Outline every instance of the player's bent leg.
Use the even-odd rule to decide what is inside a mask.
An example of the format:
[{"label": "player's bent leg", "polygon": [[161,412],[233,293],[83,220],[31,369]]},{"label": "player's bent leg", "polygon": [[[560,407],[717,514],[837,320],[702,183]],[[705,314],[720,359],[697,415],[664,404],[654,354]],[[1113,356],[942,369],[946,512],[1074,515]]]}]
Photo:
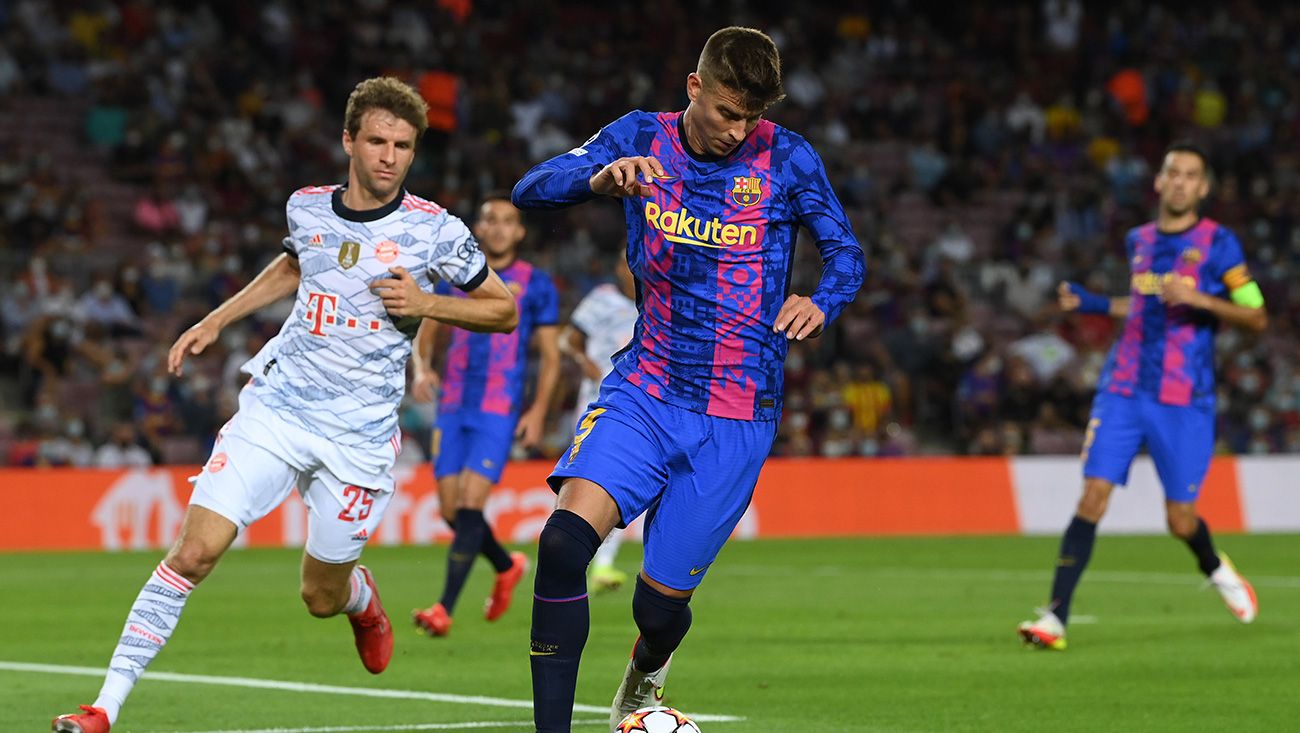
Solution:
[{"label": "player's bent leg", "polygon": [[187,510],[178,539],[141,589],[131,607],[100,692],[92,706],[83,706],[84,713],[60,716],[53,721],[52,730],[88,733],[107,732],[138,679],[168,641],[196,584],[206,577],[235,538],[238,530],[232,521],[209,509],[192,504]]},{"label": "player's bent leg", "polygon": [[670,588],[650,578],[643,573],[637,577],[633,600],[633,616],[640,634],[633,647],[631,658],[612,702],[610,723],[613,730],[625,716],[641,708],[659,704],[664,700],[667,673],[671,663],[671,656],[684,638],[691,625],[691,612],[688,604],[693,591],[683,591]]},{"label": "player's bent leg", "polygon": [[613,500],[601,487],[586,479],[568,478],[562,486],[556,511],[550,516],[539,537],[530,648],[535,722],[538,733],[569,733],[580,658],[587,639],[590,624],[585,577],[587,567],[602,539],[619,520],[619,512]]},{"label": "player's bent leg", "polygon": [[346,614],[353,632],[356,649],[365,668],[374,675],[385,670],[392,656],[393,640],[391,624],[382,604],[372,573],[365,567],[356,564],[368,539],[376,530],[393,495],[391,491],[372,490],[342,481],[327,470],[321,469],[307,478],[303,498],[308,508],[307,539],[302,566],[301,594],[309,612],[318,617]]},{"label": "player's bent leg", "polygon": [[1218,592],[1226,606],[1236,619],[1244,623],[1251,623],[1258,615],[1258,603],[1253,587],[1237,570],[1226,554],[1216,551],[1208,526],[1196,512],[1194,503],[1181,501],[1166,501],[1168,523],[1171,533],[1185,541],[1197,560],[1199,568]]}]

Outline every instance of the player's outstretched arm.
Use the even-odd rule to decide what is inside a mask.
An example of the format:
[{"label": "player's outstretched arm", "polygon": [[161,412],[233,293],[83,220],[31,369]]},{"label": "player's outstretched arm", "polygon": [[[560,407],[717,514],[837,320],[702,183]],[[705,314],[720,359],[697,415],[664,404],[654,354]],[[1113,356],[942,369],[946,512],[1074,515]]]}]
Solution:
[{"label": "player's outstretched arm", "polygon": [[478,332],[511,332],[518,324],[518,312],[515,298],[496,273],[489,269],[487,276],[479,286],[467,292],[465,299],[424,292],[405,267],[397,266],[389,269],[392,277],[374,281],[371,291],[380,296],[387,312],[393,316],[432,318],[442,323]]},{"label": "player's outstretched arm", "polygon": [[1109,297],[1094,293],[1075,282],[1062,281],[1058,286],[1057,290],[1059,307],[1065,312],[1077,311],[1083,313],[1105,314],[1115,318],[1126,318],[1129,312],[1130,297]]},{"label": "player's outstretched arm", "polygon": [[286,254],[280,254],[250,283],[199,322],[183,333],[170,349],[168,357],[168,369],[174,375],[181,376],[183,372],[183,363],[187,355],[199,355],[217,339],[225,327],[266,306],[294,293],[299,286],[300,272],[297,259]]},{"label": "player's outstretched arm", "polygon": [[[638,187],[635,175],[623,175],[628,172],[628,165],[619,165],[620,175],[599,178],[611,165],[636,159],[623,156],[644,119],[644,113],[631,112],[603,128],[579,147],[538,164],[528,171],[512,189],[512,203],[520,209],[555,209],[587,201],[597,195],[648,195],[648,187]],[[664,168],[656,161],[651,165],[634,164],[634,168],[641,171],[646,185],[652,180],[654,171],[662,177]],[[614,193],[615,188],[622,188],[626,193]]]}]

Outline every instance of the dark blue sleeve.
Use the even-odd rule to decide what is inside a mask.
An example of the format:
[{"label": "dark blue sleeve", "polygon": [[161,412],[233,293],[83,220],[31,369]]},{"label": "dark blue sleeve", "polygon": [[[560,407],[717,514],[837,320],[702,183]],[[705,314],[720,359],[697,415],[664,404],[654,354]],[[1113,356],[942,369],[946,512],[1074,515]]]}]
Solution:
[{"label": "dark blue sleeve", "polygon": [[1215,234],[1206,263],[1205,272],[1210,277],[1201,279],[1200,289],[1217,297],[1223,297],[1235,289],[1249,283],[1253,278],[1249,272],[1241,243],[1233,232],[1225,227],[1219,226]]},{"label": "dark blue sleeve", "polygon": [[831,187],[821,159],[806,140],[799,139],[789,159],[790,191],[791,206],[798,220],[811,231],[823,261],[822,276],[810,299],[825,315],[825,321],[828,326],[856,296],[866,277],[864,252],[853,233],[846,214]]},{"label": "dark blue sleeve", "polygon": [[535,270],[532,277],[533,282],[529,290],[533,297],[534,321],[535,326],[545,326],[556,325],[559,321],[559,299],[558,292],[551,277],[541,270]]},{"label": "dark blue sleeve", "polygon": [[527,172],[514,187],[511,198],[515,206],[521,209],[555,209],[587,201],[595,196],[590,189],[589,178],[612,161],[624,156],[622,152],[637,129],[637,118],[641,113],[632,112],[605,126],[581,146],[537,165]]}]

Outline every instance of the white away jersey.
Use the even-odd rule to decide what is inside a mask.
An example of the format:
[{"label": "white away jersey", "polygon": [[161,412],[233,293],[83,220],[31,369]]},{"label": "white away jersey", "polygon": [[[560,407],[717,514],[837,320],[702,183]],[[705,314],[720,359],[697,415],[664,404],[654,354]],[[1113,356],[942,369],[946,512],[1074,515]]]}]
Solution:
[{"label": "white away jersey", "polygon": [[[586,338],[585,355],[599,367],[603,376],[607,376],[613,369],[612,356],[631,341],[638,314],[635,302],[627,297],[614,284],[603,284],[594,288],[582,299],[573,312],[570,319],[573,326],[582,331]],[[580,410],[596,398],[599,388],[599,381],[584,378],[578,392],[578,406]]]},{"label": "white away jersey", "polygon": [[393,318],[385,311],[380,297],[369,290],[373,281],[390,277],[389,267],[404,266],[428,293],[440,277],[465,290],[474,290],[489,274],[484,256],[464,223],[435,204],[402,191],[390,204],[375,210],[355,211],[342,205],[342,186],[305,187],[292,194],[286,205],[289,235],[284,241],[285,251],[300,262],[301,278],[293,313],[275,337],[242,368],[254,378],[249,389],[281,418],[336,444],[369,449],[385,449],[397,431],[397,409],[405,391],[406,366],[420,318]]}]

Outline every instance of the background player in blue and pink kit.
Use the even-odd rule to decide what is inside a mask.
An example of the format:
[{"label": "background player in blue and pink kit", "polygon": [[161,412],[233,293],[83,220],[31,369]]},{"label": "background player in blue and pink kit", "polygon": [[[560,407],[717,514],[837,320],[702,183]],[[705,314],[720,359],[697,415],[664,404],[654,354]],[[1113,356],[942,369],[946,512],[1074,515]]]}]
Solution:
[{"label": "background player in blue and pink kit", "polygon": [[[765,109],[783,97],[778,52],[770,38],[756,30],[732,27],[718,31],[707,41],[695,71],[687,77],[688,108],[680,113],[632,112],[608,125],[580,147],[534,167],[515,187],[513,201],[522,208],[557,208],[608,195],[622,198],[628,231],[628,262],[637,280],[638,319],[633,340],[618,356],[549,481],[560,497],[540,536],[531,645],[536,730],[569,732],[580,656],[589,630],[585,570],[603,536],[653,507],[645,533],[645,558],[633,597],[633,616],[641,633],[611,711],[611,722],[661,696],[670,658],[691,625],[688,601],[747,506],[779,423],[787,340],[817,335],[856,295],[865,277],[863,254],[814,150],[805,139],[762,118]],[[807,227],[825,262],[820,283],[810,297],[788,292],[793,252],[800,225]]]},{"label": "background player in blue and pink kit", "polygon": [[[492,532],[483,512],[490,490],[499,480],[516,436],[525,448],[536,444],[542,436],[546,414],[559,376],[558,321],[558,294],[549,275],[516,256],[526,232],[521,214],[505,194],[491,194],[481,204],[473,230],[487,259],[516,298],[520,323],[512,333],[476,333],[459,328],[443,329],[450,332],[433,441],[433,460],[443,516],[454,532],[442,596],[432,607],[412,612],[415,624],[433,636],[445,636],[450,630],[455,604],[480,551],[498,574],[484,611],[488,621],[495,621],[509,608],[513,590],[526,571],[528,561],[523,553],[507,553]],[[413,392],[417,399],[428,399],[438,381],[429,359],[438,328],[430,323],[421,330],[416,344]],[[523,411],[529,347],[535,347],[540,357],[531,407]],[[434,292],[451,295],[456,291],[440,282]]]},{"label": "background player in blue and pink kit", "polygon": [[1130,464],[1145,444],[1164,488],[1169,530],[1185,541],[1235,617],[1248,624],[1256,617],[1257,605],[1253,590],[1224,555],[1215,551],[1207,526],[1194,506],[1213,453],[1215,419],[1214,336],[1220,321],[1259,331],[1268,325],[1262,295],[1248,272],[1241,246],[1234,233],[1211,219],[1199,217],[1198,208],[1211,189],[1207,157],[1195,146],[1179,144],[1169,147],[1154,184],[1160,200],[1158,219],[1128,232],[1125,244],[1131,267],[1130,295],[1113,299],[1087,291],[1075,283],[1060,284],[1061,308],[1125,319],[1099,381],[1084,445],[1084,494],[1062,541],[1049,607],[1035,620],[1019,625],[1022,639],[1039,648],[1064,649],[1072,594],[1090,557],[1097,529],[1114,486],[1126,484]]}]

